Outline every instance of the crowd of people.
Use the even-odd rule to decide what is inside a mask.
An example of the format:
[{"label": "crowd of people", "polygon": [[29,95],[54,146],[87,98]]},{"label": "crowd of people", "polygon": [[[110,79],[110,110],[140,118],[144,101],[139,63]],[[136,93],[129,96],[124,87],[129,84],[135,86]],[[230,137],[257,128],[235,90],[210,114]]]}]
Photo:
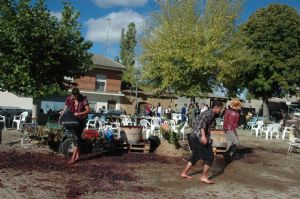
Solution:
[{"label": "crowd of people", "polygon": [[180,109],[176,103],[173,109],[171,105],[164,107],[159,102],[156,107],[152,104],[146,104],[145,110],[145,114],[146,116],[155,117],[164,117],[167,119],[172,119],[172,114],[176,113],[181,115],[182,122],[188,121],[191,126],[195,121],[195,120],[200,113],[205,111],[209,109],[209,105],[202,103],[200,106],[199,103],[191,103],[188,107],[186,103]]}]

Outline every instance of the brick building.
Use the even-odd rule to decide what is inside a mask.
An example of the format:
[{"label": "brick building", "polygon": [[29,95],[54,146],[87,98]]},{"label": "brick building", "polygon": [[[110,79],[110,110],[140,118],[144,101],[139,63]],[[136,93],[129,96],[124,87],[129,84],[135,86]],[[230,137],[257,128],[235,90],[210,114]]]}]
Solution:
[{"label": "brick building", "polygon": [[[79,79],[74,80],[78,85],[78,87],[83,95],[87,96],[88,100],[90,104],[91,110],[97,111],[99,108],[112,109],[120,109],[121,97],[125,95],[121,93],[121,85],[122,73],[126,67],[112,60],[101,55],[93,55],[93,61],[95,68],[90,72],[83,77]],[[64,104],[65,96],[54,96],[46,98],[41,102],[41,107],[45,112],[51,108],[53,110],[58,110],[62,108]]]}]

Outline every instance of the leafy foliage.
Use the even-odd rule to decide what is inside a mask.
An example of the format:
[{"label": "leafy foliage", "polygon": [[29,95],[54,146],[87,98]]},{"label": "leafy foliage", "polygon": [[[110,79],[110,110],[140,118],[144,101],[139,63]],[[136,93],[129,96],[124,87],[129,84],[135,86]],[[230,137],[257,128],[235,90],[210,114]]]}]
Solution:
[{"label": "leafy foliage", "polygon": [[127,28],[127,30],[125,33],[125,29],[122,29],[121,35],[120,48],[120,60],[122,64],[126,66],[126,70],[123,75],[123,81],[130,84],[134,84],[135,80],[134,76],[135,58],[135,48],[137,43],[136,36],[136,30],[135,25],[134,23],[130,23]]},{"label": "leafy foliage", "polygon": [[179,144],[179,134],[169,129],[160,128],[160,133],[162,134],[163,138],[167,140],[169,144],[172,144],[176,146],[176,148]]},{"label": "leafy foliage", "polygon": [[246,49],[238,45],[239,41],[236,37],[237,32],[236,23],[244,1],[234,1],[230,0],[220,1],[216,0],[206,1],[181,1],[171,0],[169,1],[159,1],[160,9],[152,14],[148,27],[146,27],[145,34],[141,43],[143,48],[143,52],[141,58],[144,68],[144,77],[151,87],[164,89],[171,87],[178,93],[196,97],[200,92],[205,93],[210,92],[215,85],[223,83],[227,88],[235,93],[238,89],[237,84],[232,81],[238,79],[240,66],[249,62],[250,58]]},{"label": "leafy foliage", "polygon": [[255,12],[241,28],[241,35],[245,38],[244,41],[248,48],[251,49],[255,58],[254,63],[250,65],[245,65],[244,70],[246,74],[243,79],[245,84],[251,93],[258,97],[262,97],[265,101],[269,98],[275,96],[282,96],[288,93],[292,94],[296,91],[295,87],[299,87],[300,79],[300,17],[296,10],[286,5],[272,4],[266,8],[261,9]]},{"label": "leafy foliage", "polygon": [[80,33],[80,27],[78,21],[79,13],[74,11],[73,7],[69,4],[65,3],[61,21],[51,15],[45,4],[45,0],[39,0],[35,2],[31,2],[31,0],[3,0],[0,5],[0,68],[1,73],[0,86],[1,90],[6,90],[27,96],[31,96],[35,99],[39,99],[46,96],[63,91],[73,84],[70,80],[66,80],[65,77],[78,78],[83,75],[93,67],[92,59],[92,54],[88,51],[92,46],[91,42],[85,42]]}]

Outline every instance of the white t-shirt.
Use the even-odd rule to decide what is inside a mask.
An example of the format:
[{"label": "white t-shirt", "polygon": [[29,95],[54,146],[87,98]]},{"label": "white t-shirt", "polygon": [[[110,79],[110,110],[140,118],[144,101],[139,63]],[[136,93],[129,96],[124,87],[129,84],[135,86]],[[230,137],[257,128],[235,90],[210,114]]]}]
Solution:
[{"label": "white t-shirt", "polygon": [[201,108],[201,112],[203,112],[209,109],[205,106],[204,106]]},{"label": "white t-shirt", "polygon": [[162,110],[160,105],[157,109],[157,113],[161,114]]}]

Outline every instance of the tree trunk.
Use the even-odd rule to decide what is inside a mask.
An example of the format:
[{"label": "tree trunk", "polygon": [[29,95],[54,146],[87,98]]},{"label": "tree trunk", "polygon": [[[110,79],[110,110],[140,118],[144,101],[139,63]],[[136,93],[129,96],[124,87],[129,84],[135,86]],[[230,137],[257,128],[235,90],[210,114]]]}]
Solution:
[{"label": "tree trunk", "polygon": [[263,116],[267,118],[269,118],[269,108],[267,102],[269,101],[266,99],[264,100],[263,101]]},{"label": "tree trunk", "polygon": [[40,108],[40,100],[35,98],[33,98],[33,102],[32,113],[32,123],[37,123],[38,116],[38,112]]}]

